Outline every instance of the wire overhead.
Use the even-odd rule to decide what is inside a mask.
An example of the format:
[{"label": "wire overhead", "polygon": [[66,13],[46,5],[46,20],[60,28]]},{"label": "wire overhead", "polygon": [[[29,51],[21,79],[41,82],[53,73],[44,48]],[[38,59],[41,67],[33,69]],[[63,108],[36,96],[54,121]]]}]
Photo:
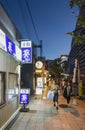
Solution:
[{"label": "wire overhead", "polygon": [[[22,20],[24,23],[25,29],[28,35],[29,35],[29,32],[27,28],[26,24],[25,20],[26,22],[25,14],[23,12],[20,4],[18,0],[18,4],[20,9],[22,13],[21,18],[22,16]],[[24,17],[24,18],[23,19],[23,17]]]},{"label": "wire overhead", "polygon": [[36,37],[39,43],[39,40],[40,42],[38,35],[35,25],[33,19],[32,15],[28,2],[28,0],[26,0],[27,9],[28,9],[32,23],[35,33]]},{"label": "wire overhead", "polygon": [[[12,8],[9,4],[8,0],[5,0],[6,4],[8,7],[8,9],[11,9],[7,12],[11,11],[14,17],[16,18],[15,12],[13,12]],[[29,33],[27,29],[25,21],[22,17],[22,14],[21,17],[22,19],[25,29],[26,27],[25,31],[26,29],[26,34],[29,35]],[[23,31],[23,28],[22,23],[20,26],[22,31]],[[21,11],[21,6],[19,6],[20,8]],[[20,5],[19,3],[18,5]],[[3,4],[3,3],[2,2],[2,4]],[[24,16],[24,15],[23,14],[23,16]],[[12,19],[13,19],[13,18],[12,17]],[[15,24],[16,24],[16,23],[15,22]]]},{"label": "wire overhead", "polygon": [[[32,14],[30,9],[30,7],[28,2],[28,0],[22,1],[25,2],[27,7],[28,12],[31,19],[31,20],[33,27],[35,33],[36,39],[37,39],[38,43],[41,41],[39,40],[39,36],[38,36],[37,30],[36,30],[35,24],[34,24],[34,21],[32,16]],[[24,13],[23,16],[24,16],[24,19],[22,18],[22,21],[23,21],[25,28],[26,31],[28,35],[30,32],[29,33],[26,26],[26,23],[25,20],[24,20],[25,19]],[[5,0],[6,3],[9,9],[10,8],[9,6],[9,3],[8,0]],[[19,8],[21,10],[21,13],[23,13],[23,11],[22,11],[20,3],[18,3]],[[12,12],[16,19],[16,17],[13,11]],[[12,10],[12,7],[10,11]],[[17,2],[19,2],[18,0]],[[22,17],[22,16],[21,17]]]}]

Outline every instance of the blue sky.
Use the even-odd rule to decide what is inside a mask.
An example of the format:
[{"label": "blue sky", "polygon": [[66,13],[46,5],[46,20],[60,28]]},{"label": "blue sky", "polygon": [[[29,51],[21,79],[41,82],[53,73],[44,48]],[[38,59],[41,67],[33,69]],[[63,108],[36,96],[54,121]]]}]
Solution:
[{"label": "blue sky", "polygon": [[[72,39],[71,36],[67,35],[66,33],[74,30],[76,25],[76,16],[78,12],[78,10],[76,7],[72,9],[70,9],[68,2],[70,0],[28,0],[28,2],[31,12],[33,20],[34,25],[38,35],[38,39],[36,36],[31,19],[29,13],[26,2],[26,0],[14,0],[14,2],[11,0],[0,0],[8,11],[9,14],[12,18],[14,22],[19,29],[23,35],[24,38],[27,39],[34,41],[34,43],[39,44],[39,40],[42,40],[43,48],[43,56],[45,56],[47,60],[48,59],[53,59],[58,58],[63,54],[69,54],[70,50],[71,42]],[[74,13],[71,12],[76,12]]]}]

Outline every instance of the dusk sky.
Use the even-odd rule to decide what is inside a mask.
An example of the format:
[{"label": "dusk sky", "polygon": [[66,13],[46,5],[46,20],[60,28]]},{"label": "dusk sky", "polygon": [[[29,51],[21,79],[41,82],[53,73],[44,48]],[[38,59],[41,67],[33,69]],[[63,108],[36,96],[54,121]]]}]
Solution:
[{"label": "dusk sky", "polygon": [[[8,13],[12,18],[17,27],[23,35],[23,38],[26,39],[32,40],[35,44],[39,44],[39,41],[42,40],[43,48],[43,56],[45,56],[47,60],[48,59],[55,59],[60,57],[60,55],[65,54],[69,54],[70,50],[71,42],[72,39],[71,36],[70,36],[65,33],[73,31],[75,29],[78,12],[77,6],[76,8],[71,9],[68,4],[69,0],[0,0],[3,5],[6,9]],[[31,12],[31,18],[30,16],[29,7]]]}]

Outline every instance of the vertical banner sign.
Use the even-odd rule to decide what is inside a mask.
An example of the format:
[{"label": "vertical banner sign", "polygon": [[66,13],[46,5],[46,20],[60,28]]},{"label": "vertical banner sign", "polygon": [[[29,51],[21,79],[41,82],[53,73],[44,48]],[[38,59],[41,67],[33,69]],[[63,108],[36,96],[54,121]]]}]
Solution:
[{"label": "vertical banner sign", "polygon": [[27,89],[21,89],[20,94],[20,104],[28,104],[29,102],[29,90]]},{"label": "vertical banner sign", "polygon": [[36,90],[36,94],[42,94],[43,84],[42,77],[38,77],[37,80],[37,85]]},{"label": "vertical banner sign", "polygon": [[32,63],[32,42],[30,41],[22,41],[21,43],[22,57],[22,62],[27,63]]},{"label": "vertical banner sign", "polygon": [[15,45],[6,35],[6,44],[7,52],[12,55],[15,56],[16,52],[15,51]]},{"label": "vertical banner sign", "polygon": [[37,80],[37,87],[38,87],[42,88],[43,86],[42,77],[38,77]]},{"label": "vertical banner sign", "polygon": [[76,58],[75,60],[75,65],[73,73],[73,78],[72,82],[75,83],[76,81],[76,74],[78,62]]},{"label": "vertical banner sign", "polygon": [[16,58],[17,60],[21,61],[21,49],[19,47],[15,46]]}]

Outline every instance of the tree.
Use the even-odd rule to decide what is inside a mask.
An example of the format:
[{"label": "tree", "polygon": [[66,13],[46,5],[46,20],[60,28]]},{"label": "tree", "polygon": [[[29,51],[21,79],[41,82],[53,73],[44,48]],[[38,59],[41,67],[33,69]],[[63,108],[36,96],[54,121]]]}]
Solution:
[{"label": "tree", "polygon": [[80,7],[85,6],[85,0],[70,0],[69,2],[69,6],[72,8],[76,5]]},{"label": "tree", "polygon": [[[67,34],[71,35],[74,41],[74,43],[79,44],[79,45],[85,42],[85,14],[81,13],[80,12],[78,17],[77,24],[77,29],[76,30],[71,32],[67,32]],[[75,5],[79,7],[79,9],[80,11],[83,7],[85,11],[85,0],[71,0],[69,1],[69,5],[72,9]],[[79,31],[81,33],[76,33]]]},{"label": "tree", "polygon": [[[70,32],[66,33],[71,35],[73,39],[73,43],[77,45],[78,49],[78,54],[77,58],[78,62],[78,84],[80,81],[80,55],[84,53],[82,51],[81,53],[80,47],[83,43],[85,46],[85,0],[70,0],[69,5],[72,9],[75,5],[79,7],[79,12],[80,10],[79,14],[76,26],[76,29],[72,32]],[[79,96],[80,98],[80,93]]]},{"label": "tree", "polygon": [[61,73],[62,69],[61,71],[60,60],[61,62],[60,58],[57,59],[53,60],[53,62],[52,62],[50,67],[51,69],[50,73],[52,78],[56,81],[58,81],[59,84],[59,81]]}]

